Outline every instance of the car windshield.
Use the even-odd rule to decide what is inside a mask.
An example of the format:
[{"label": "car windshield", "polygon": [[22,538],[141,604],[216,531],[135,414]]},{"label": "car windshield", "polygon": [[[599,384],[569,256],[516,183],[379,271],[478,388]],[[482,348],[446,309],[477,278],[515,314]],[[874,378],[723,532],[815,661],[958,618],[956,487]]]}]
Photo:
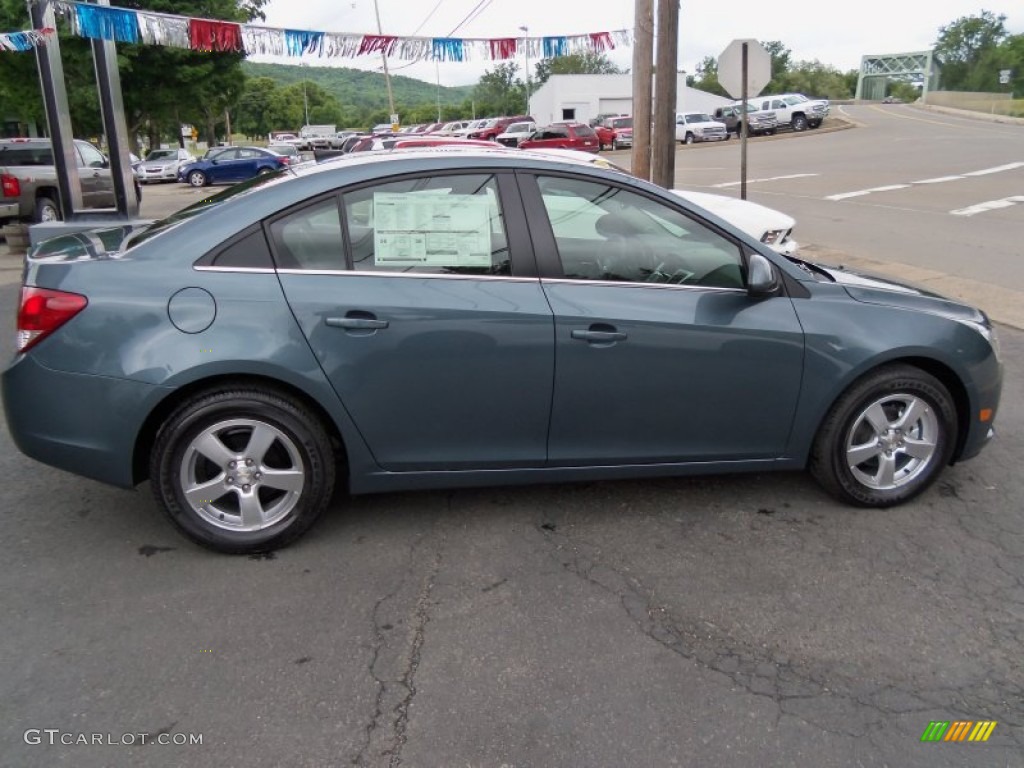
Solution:
[{"label": "car windshield", "polygon": [[173,159],[177,159],[177,150],[153,150],[147,154],[146,159],[148,161]]},{"label": "car windshield", "polygon": [[799,96],[789,96],[784,99],[785,102],[790,105],[794,105],[802,103],[808,101],[807,97]]},{"label": "car windshield", "polygon": [[527,132],[531,130],[531,124],[523,122],[524,123],[514,123],[507,128],[507,133],[514,133]]},{"label": "car windshield", "polygon": [[633,122],[632,117],[627,117],[625,118],[616,118],[611,121],[611,126],[614,128],[629,128],[633,127]]},{"label": "car windshield", "polygon": [[706,114],[700,113],[692,113],[686,115],[685,118],[686,122],[689,123],[710,122],[711,120],[710,116]]}]

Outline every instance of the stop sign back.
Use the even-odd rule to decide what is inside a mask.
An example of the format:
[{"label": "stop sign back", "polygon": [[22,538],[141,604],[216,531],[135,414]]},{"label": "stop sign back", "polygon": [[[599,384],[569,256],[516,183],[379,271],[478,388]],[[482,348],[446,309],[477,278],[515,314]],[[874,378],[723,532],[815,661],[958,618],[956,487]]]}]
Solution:
[{"label": "stop sign back", "polygon": [[755,39],[736,39],[731,42],[718,58],[718,79],[723,88],[734,98],[739,99],[743,98],[742,89],[742,47],[745,42],[748,48],[747,98],[758,95],[771,79],[771,57],[767,50]]}]

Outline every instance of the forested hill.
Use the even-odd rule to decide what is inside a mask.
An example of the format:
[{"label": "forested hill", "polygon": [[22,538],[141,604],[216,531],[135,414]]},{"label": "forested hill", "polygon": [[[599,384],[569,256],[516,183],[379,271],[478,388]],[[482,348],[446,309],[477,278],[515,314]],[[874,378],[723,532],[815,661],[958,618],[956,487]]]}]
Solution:
[{"label": "forested hill", "polygon": [[[268,77],[285,86],[306,80],[315,83],[337,99],[339,104],[369,110],[387,108],[388,100],[385,79],[382,73],[370,72],[347,68],[301,66],[248,62],[244,61],[242,66],[248,78]],[[438,97],[438,88],[435,84],[403,76],[392,75],[391,80],[396,104],[406,106],[436,104]],[[458,106],[471,97],[473,86],[448,87],[440,86],[440,101],[443,106]]]}]

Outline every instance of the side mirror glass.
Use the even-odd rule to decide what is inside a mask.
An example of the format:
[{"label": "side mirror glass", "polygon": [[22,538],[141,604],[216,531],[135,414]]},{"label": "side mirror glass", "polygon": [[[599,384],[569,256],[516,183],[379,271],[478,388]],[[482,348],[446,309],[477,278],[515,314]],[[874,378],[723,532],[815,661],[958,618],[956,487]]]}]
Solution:
[{"label": "side mirror glass", "polygon": [[775,268],[768,259],[759,253],[751,253],[748,259],[748,274],[747,287],[749,295],[757,297],[773,295],[779,287],[779,277]]}]

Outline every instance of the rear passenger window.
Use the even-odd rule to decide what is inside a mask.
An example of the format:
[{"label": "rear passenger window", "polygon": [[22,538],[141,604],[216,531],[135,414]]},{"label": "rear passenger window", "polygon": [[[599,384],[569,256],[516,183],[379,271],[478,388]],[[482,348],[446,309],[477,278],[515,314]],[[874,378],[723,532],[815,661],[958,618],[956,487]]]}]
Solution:
[{"label": "rear passenger window", "polygon": [[269,227],[279,269],[327,270],[341,270],[346,268],[340,217],[336,199],[332,197],[313,204],[274,221]]},{"label": "rear passenger window", "polygon": [[428,274],[509,275],[511,271],[505,227],[495,177],[490,174],[472,174],[410,179],[367,187],[344,195],[344,207],[354,270]]}]

